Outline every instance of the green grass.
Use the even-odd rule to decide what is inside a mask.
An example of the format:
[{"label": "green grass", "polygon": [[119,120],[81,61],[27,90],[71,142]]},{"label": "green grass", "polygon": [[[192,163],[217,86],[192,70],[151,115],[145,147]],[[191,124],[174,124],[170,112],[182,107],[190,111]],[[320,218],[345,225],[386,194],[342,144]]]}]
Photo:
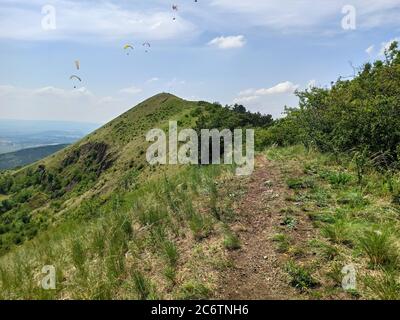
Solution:
[{"label": "green grass", "polygon": [[[383,299],[398,299],[398,285],[400,276],[399,259],[400,227],[400,207],[395,200],[400,180],[400,175],[396,173],[389,175],[366,168],[363,173],[363,181],[361,185],[357,181],[357,167],[352,159],[345,156],[322,154],[311,149],[307,150],[301,146],[282,148],[272,148],[267,151],[267,157],[281,167],[287,185],[292,191],[291,195],[286,197],[287,207],[295,205],[301,208],[316,232],[308,243],[299,243],[291,239],[292,228],[281,228],[279,233],[274,238],[278,251],[285,254],[290,253],[293,247],[299,248],[303,253],[300,257],[291,256],[293,263],[288,265],[287,270],[290,276],[290,283],[313,297],[324,298],[341,297],[342,268],[350,263],[356,264],[357,283],[356,297],[347,291],[348,298]],[[284,212],[282,225],[286,227],[292,223],[292,215]],[[314,273],[321,281],[319,286],[313,286]],[[312,268],[304,267],[308,263]],[[314,272],[311,278],[311,268]]]},{"label": "green grass", "polygon": [[319,283],[318,281],[314,279],[312,275],[310,270],[307,268],[296,264],[292,261],[289,261],[286,266],[286,270],[290,278],[290,284],[294,287],[302,291],[305,291],[309,289],[315,288]]},{"label": "green grass", "polygon": [[169,94],[159,94],[145,101],[84,138],[76,144],[70,146],[55,154],[27,167],[14,171],[0,173],[0,189],[2,193],[0,197],[0,227],[7,226],[7,230],[0,234],[0,254],[36,236],[38,232],[46,229],[53,224],[63,223],[65,219],[81,217],[89,219],[101,214],[101,202],[115,193],[132,191],[149,179],[158,179],[166,171],[176,171],[180,168],[150,167],[146,160],[145,151],[150,144],[145,140],[146,132],[154,128],[167,128],[170,119],[180,122],[182,126],[193,126],[196,119],[191,117],[185,117],[198,107],[197,103],[186,101]]},{"label": "green grass", "polygon": [[226,230],[225,232],[224,239],[223,243],[225,248],[229,250],[236,250],[241,248],[240,240],[238,236],[233,232],[230,230]]},{"label": "green grass", "polygon": [[[211,267],[206,257],[200,256],[193,265],[188,259],[180,261],[181,249],[187,250],[194,246],[207,246],[201,240],[199,234],[209,235],[212,228],[221,223],[212,236],[221,237],[225,235],[223,224],[216,219],[210,205],[209,181],[218,179],[222,175],[228,177],[233,175],[228,167],[217,169],[207,166],[184,168],[177,172],[168,174],[168,178],[153,179],[132,190],[113,195],[109,198],[99,201],[95,211],[102,214],[76,215],[72,218],[39,234],[36,238],[0,258],[0,286],[2,298],[57,299],[64,298],[89,299],[115,298],[134,299],[151,299],[159,297],[186,297],[201,298],[208,296],[207,284],[199,285],[193,280],[197,273],[186,270]],[[49,292],[38,287],[36,275],[45,264],[54,265],[60,276],[56,290]],[[199,177],[197,183],[190,188],[184,184],[193,176]],[[216,208],[220,206],[220,195],[214,200]],[[172,207],[168,200],[169,196],[177,200]],[[222,181],[219,187],[224,188]],[[193,232],[193,240],[189,237]]]},{"label": "green grass", "polygon": [[374,267],[385,267],[396,268],[398,265],[398,249],[394,244],[392,240],[391,235],[388,230],[381,231],[379,230],[366,230],[359,238],[359,246],[368,257],[371,265]]},{"label": "green grass", "polygon": [[367,276],[364,280],[364,284],[372,296],[373,299],[390,300],[400,300],[400,282],[398,277],[395,273],[391,272],[385,272],[377,277]]},{"label": "green grass", "polygon": [[276,244],[276,245],[278,252],[283,253],[285,253],[289,251],[291,244],[291,242],[289,236],[285,234],[279,233],[281,234],[275,234],[272,238],[272,239]]},{"label": "green grass", "polygon": [[183,300],[203,300],[209,298],[211,291],[207,286],[202,283],[198,281],[192,280],[194,281],[190,281],[183,284],[178,297]]}]

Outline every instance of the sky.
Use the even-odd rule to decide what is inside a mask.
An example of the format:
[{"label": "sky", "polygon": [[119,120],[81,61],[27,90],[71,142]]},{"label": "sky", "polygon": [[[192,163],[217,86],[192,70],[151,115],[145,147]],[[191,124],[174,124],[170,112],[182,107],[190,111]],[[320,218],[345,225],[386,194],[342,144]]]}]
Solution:
[{"label": "sky", "polygon": [[[354,67],[360,67],[363,63],[381,58],[385,47],[392,41],[400,38],[400,0],[259,0],[125,0],[106,0],[102,1],[82,0],[0,0],[0,119],[59,120],[105,123],[149,97],[160,92],[168,92],[189,100],[203,100],[225,104],[241,103],[250,110],[272,115],[276,118],[281,116],[285,106],[295,107],[298,100],[293,92],[313,86],[325,87],[341,76],[346,77],[354,74]],[[76,69],[75,60],[80,60],[80,70]],[[133,45],[133,50],[123,48],[126,44]],[[69,78],[76,74],[82,81]],[[151,47],[145,47],[142,43],[149,43]],[[177,5],[178,10],[173,10],[172,5]]]}]

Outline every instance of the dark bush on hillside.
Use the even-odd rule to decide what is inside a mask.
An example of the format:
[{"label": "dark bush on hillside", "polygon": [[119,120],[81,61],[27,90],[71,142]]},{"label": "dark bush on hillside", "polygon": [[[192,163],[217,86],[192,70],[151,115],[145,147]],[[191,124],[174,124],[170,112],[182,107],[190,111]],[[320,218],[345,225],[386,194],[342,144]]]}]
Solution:
[{"label": "dark bush on hillside", "polygon": [[197,130],[206,129],[228,129],[232,130],[242,128],[267,128],[273,124],[273,120],[271,115],[263,115],[260,113],[254,113],[247,111],[244,106],[236,104],[232,106],[226,106],[224,107],[217,103],[206,105],[204,110],[205,112],[200,113],[197,123]]},{"label": "dark bush on hillside", "polygon": [[[224,107],[217,103],[210,104],[205,102],[199,102],[198,105],[204,108],[197,108],[191,115],[197,117],[196,130],[200,135],[202,129],[217,129],[219,130],[228,129],[232,131],[236,129],[243,129],[247,128],[256,130],[255,139],[255,147],[259,150],[265,146],[264,138],[265,130],[274,123],[273,119],[271,115],[263,115],[260,113],[253,113],[249,111],[242,105],[236,104],[232,106],[226,106]],[[223,152],[223,144],[221,144],[221,155]]]},{"label": "dark bush on hillside", "polygon": [[11,176],[9,175],[2,175],[4,176],[0,176],[0,194],[7,194],[10,190],[13,184],[13,180]]},{"label": "dark bush on hillside", "polygon": [[304,138],[305,132],[304,128],[300,124],[298,117],[301,111],[297,109],[289,109],[285,109],[286,117],[276,120],[273,125],[266,129],[262,129],[257,131],[256,138],[256,149],[261,150],[271,145],[286,146],[296,144],[304,142]]}]

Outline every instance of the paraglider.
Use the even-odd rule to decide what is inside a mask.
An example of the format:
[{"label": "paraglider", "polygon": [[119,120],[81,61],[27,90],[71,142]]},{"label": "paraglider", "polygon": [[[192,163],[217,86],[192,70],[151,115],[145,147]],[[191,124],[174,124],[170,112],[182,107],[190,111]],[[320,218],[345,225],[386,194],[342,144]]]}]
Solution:
[{"label": "paraglider", "polygon": [[141,45],[146,48],[145,51],[147,53],[149,49],[150,47],[151,49],[151,46],[149,42],[146,42]]},{"label": "paraglider", "polygon": [[[176,12],[178,12],[178,6],[176,5],[172,5],[172,10]],[[174,22],[176,19],[175,15],[173,18]]]},{"label": "paraglider", "polygon": [[[124,50],[129,50],[127,49],[133,50],[134,49],[132,45],[128,44],[127,43],[124,47]],[[127,51],[127,55],[129,55],[129,51]]]},{"label": "paraglider", "polygon": [[[82,82],[81,78],[75,75],[71,75],[70,78],[70,80],[79,80],[77,81]],[[74,89],[76,89],[76,85],[74,85]]]}]

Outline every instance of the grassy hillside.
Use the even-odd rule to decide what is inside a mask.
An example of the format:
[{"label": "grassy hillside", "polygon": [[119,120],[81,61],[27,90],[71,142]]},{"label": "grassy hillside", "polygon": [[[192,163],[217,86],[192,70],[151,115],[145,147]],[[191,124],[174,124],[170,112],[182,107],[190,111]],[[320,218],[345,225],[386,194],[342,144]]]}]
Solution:
[{"label": "grassy hillside", "polygon": [[[400,185],[400,173],[389,175],[371,167],[364,171],[363,182],[359,183],[357,164],[352,158],[345,155],[339,157],[331,152],[323,154],[314,149],[307,149],[299,145],[283,148],[272,147],[266,151],[267,157],[273,162],[278,164],[283,174],[282,179],[292,193],[286,196],[282,211],[281,225],[276,230],[276,234],[270,236],[274,237],[276,247],[285,257],[282,266],[287,271],[290,283],[310,299],[400,299],[400,221],[399,217],[400,211],[399,202],[393,196],[393,188],[397,189]],[[341,287],[345,274],[343,270],[344,266],[352,266],[356,273],[356,288],[347,292]],[[306,235],[300,238],[297,233],[300,229],[307,229]]]},{"label": "grassy hillside", "polygon": [[94,132],[77,143],[66,148],[55,154],[32,165],[13,172],[3,172],[0,177],[0,194],[8,198],[0,203],[0,251],[8,251],[11,246],[32,238],[41,230],[73,216],[84,216],[91,215],[95,209],[111,195],[119,190],[129,190],[152,176],[154,168],[148,168],[145,156],[145,151],[148,144],[145,140],[145,134],[149,129],[168,126],[168,119],[176,120],[183,124],[190,125],[187,115],[196,107],[196,103],[188,102],[168,94],[160,94],[146,101]]},{"label": "grassy hillside", "polygon": [[[243,110],[233,110],[205,102],[189,102],[168,94],[160,94],[145,101],[75,144],[35,164],[16,171],[3,173],[0,182],[1,205],[0,210],[0,243],[3,255],[0,260],[1,297],[6,298],[173,298],[206,298],[216,284],[216,271],[226,268],[228,264],[223,248],[238,248],[238,240],[227,224],[234,218],[233,197],[240,197],[234,190],[239,184],[227,186],[233,178],[231,166],[164,166],[150,167],[145,160],[145,152],[150,143],[145,141],[145,133],[152,128],[168,128],[168,121],[176,120],[181,128],[194,127],[200,119],[203,124],[211,123],[223,114],[245,126],[255,119],[262,118],[260,125],[268,125],[272,120],[258,115],[252,117]],[[38,284],[42,266],[55,265],[57,272],[57,290],[45,291]]]},{"label": "grassy hillside", "polygon": [[68,146],[67,144],[60,144],[58,145],[42,146],[40,147],[30,148],[4,154],[0,154],[0,170],[11,169],[18,167],[27,165],[42,159]]}]

